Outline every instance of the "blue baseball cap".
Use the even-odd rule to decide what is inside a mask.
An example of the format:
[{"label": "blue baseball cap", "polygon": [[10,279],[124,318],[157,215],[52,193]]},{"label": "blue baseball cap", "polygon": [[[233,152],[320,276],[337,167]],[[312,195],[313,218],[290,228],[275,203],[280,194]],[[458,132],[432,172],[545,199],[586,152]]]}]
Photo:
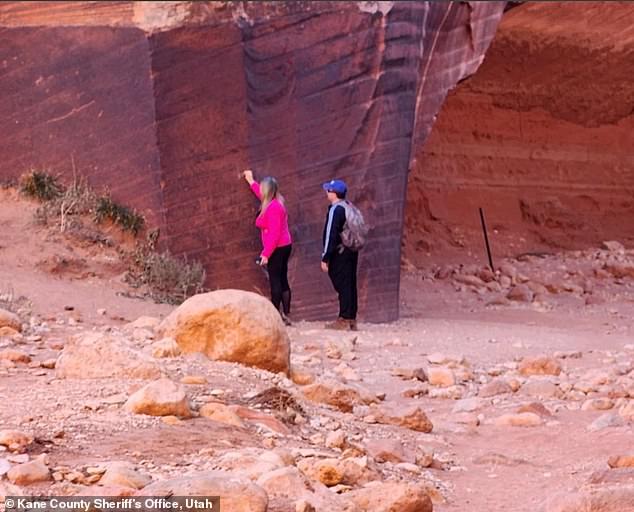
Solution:
[{"label": "blue baseball cap", "polygon": [[340,180],[332,180],[327,182],[322,185],[323,189],[329,192],[333,192],[337,194],[347,194],[347,186],[344,181]]}]

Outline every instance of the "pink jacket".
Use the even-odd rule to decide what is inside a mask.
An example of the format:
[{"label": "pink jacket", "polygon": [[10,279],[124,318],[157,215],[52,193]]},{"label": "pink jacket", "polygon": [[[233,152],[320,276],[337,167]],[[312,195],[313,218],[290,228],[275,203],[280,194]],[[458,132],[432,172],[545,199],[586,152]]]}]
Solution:
[{"label": "pink jacket", "polygon": [[[288,216],[285,208],[277,199],[273,199],[267,208],[265,213],[256,219],[256,225],[261,231],[261,236],[263,247],[261,256],[269,258],[277,247],[283,247],[292,244],[290,232],[288,226]],[[251,185],[251,189],[256,196],[260,199],[262,198],[259,184],[255,182]]]}]

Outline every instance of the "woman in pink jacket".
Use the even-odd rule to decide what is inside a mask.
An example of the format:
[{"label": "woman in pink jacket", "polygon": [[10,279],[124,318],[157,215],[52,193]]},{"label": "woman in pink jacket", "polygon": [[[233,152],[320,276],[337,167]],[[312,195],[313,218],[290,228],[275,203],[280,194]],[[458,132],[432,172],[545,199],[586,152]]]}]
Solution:
[{"label": "woman in pink jacket", "polygon": [[282,304],[281,316],[286,325],[290,325],[291,292],[288,280],[288,263],[292,249],[292,241],[288,226],[288,217],[283,196],[279,192],[277,181],[271,177],[264,178],[259,184],[255,181],[251,170],[244,170],[244,177],[252,191],[261,202],[261,207],[256,220],[256,226],[260,229],[263,249],[260,255],[260,264],[267,267],[271,291],[271,299],[278,312]]}]

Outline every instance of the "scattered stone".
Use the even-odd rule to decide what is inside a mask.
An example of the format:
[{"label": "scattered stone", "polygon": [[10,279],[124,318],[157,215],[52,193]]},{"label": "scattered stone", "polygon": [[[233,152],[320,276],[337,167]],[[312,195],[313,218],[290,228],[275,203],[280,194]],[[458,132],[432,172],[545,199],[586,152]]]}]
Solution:
[{"label": "scattered stone", "polygon": [[433,508],[433,504],[424,487],[418,485],[406,483],[374,482],[366,487],[348,492],[347,497],[357,504],[362,511],[383,512],[432,512]]},{"label": "scattered stone", "polygon": [[525,376],[538,375],[549,375],[558,376],[561,372],[562,369],[560,363],[555,359],[543,356],[534,358],[528,357],[525,358],[521,361],[518,369],[520,374]]},{"label": "scattered stone", "polygon": [[190,417],[191,413],[186,393],[184,389],[179,385],[168,379],[164,378],[148,384],[139,390],[130,397],[123,407],[130,412],[138,414],[143,414],[155,416],[167,416]]},{"label": "scattered stone", "polygon": [[624,426],[625,420],[619,414],[615,413],[606,413],[601,415],[588,426],[588,430],[592,432],[602,430],[607,428]]},{"label": "scattered stone", "polygon": [[601,248],[614,253],[623,254],[625,253],[625,248],[623,244],[617,241],[605,241],[601,243]]},{"label": "scattered stone", "polygon": [[609,458],[608,463],[609,467],[614,469],[615,468],[634,468],[634,454],[630,454],[624,455],[613,456]]},{"label": "scattered stone", "polygon": [[424,382],[428,379],[424,369],[422,368],[406,369],[408,368],[395,368],[391,370],[391,375],[401,378],[405,380],[413,380],[415,379]]},{"label": "scattered stone", "polygon": [[526,404],[519,407],[517,411],[519,413],[531,413],[536,414],[543,418],[549,417],[553,417],[551,411],[542,404],[537,402],[531,402],[533,403]]},{"label": "scattered stone", "polygon": [[301,368],[295,367],[291,367],[290,377],[292,382],[298,385],[303,386],[311,384],[315,382],[315,377],[312,373],[307,370]]},{"label": "scattered stone", "polygon": [[505,414],[499,417],[494,420],[495,425],[500,426],[527,427],[540,426],[543,422],[539,415],[528,412],[524,413],[512,414]]},{"label": "scattered stone", "polygon": [[243,428],[245,425],[241,418],[225,404],[211,402],[213,403],[208,403],[202,406],[199,411],[200,415],[211,420]]},{"label": "scattered stone", "polygon": [[521,390],[522,394],[529,396],[540,398],[558,398],[564,394],[559,390],[558,386],[549,380],[540,378],[531,378],[522,386]]},{"label": "scattered stone", "polygon": [[258,478],[256,483],[267,492],[269,496],[274,496],[283,497],[289,499],[296,499],[301,497],[308,489],[303,474],[295,467],[291,466],[287,466],[264,474]]},{"label": "scattered stone", "polygon": [[323,379],[304,387],[302,391],[305,397],[313,402],[322,403],[334,406],[344,412],[352,412],[354,405],[375,403],[379,401],[375,395],[357,385],[350,384],[346,385],[338,381],[331,379]]},{"label": "scattered stone", "polygon": [[582,404],[581,409],[585,411],[590,410],[608,410],[614,408],[614,401],[608,398],[596,398],[592,399],[588,399]]},{"label": "scattered stone", "polygon": [[326,437],[325,445],[330,448],[343,449],[346,444],[346,438],[344,430],[335,430],[337,431],[329,432]]},{"label": "scattered stone", "polygon": [[511,301],[518,302],[528,303],[533,302],[534,294],[528,286],[524,284],[519,284],[510,289],[511,290],[507,293],[506,298]]},{"label": "scattered stone", "polygon": [[10,450],[16,452],[22,452],[35,440],[32,436],[17,430],[0,430],[0,445],[7,447]]},{"label": "scattered stone", "polygon": [[486,398],[500,395],[505,394],[513,393],[513,390],[510,385],[506,380],[499,378],[492,380],[486,384],[481,387],[478,392],[478,397]]},{"label": "scattered stone", "polygon": [[619,415],[623,418],[628,421],[634,421],[634,400],[629,400],[628,402],[619,408]]},{"label": "scattered stone", "polygon": [[433,430],[433,425],[424,412],[417,406],[400,407],[400,406],[384,406],[380,407],[376,407],[372,410],[377,422],[387,424],[401,426],[413,430],[428,433]]},{"label": "scattered stone", "polygon": [[396,439],[374,439],[366,442],[366,449],[368,454],[378,462],[389,462],[396,463],[407,462],[411,463],[415,462],[415,458],[411,452],[408,452],[401,441]]},{"label": "scattered stone", "polygon": [[452,410],[453,413],[468,413],[476,411],[480,409],[485,405],[485,401],[480,398],[474,397],[472,398],[468,398],[457,401]]},{"label": "scattered stone", "polygon": [[152,353],[153,358],[166,358],[177,357],[181,354],[181,350],[176,341],[172,338],[167,337],[162,339],[155,342],[151,345]]},{"label": "scattered stone", "polygon": [[222,496],[222,509],[233,512],[266,512],[268,505],[268,496],[262,488],[246,479],[223,472],[215,471],[210,471],[198,476],[186,477],[160,481],[151,484],[139,491],[138,496]]},{"label": "scattered stone", "polygon": [[427,379],[430,384],[434,386],[449,387],[455,385],[455,378],[454,374],[451,370],[447,368],[437,367],[429,367],[426,371]]},{"label": "scattered stone", "polygon": [[628,512],[633,510],[632,504],[634,503],[634,486],[624,487],[608,487],[602,488],[590,488],[572,493],[560,494],[550,499],[548,499],[542,510],[545,512]]},{"label": "scattered stone", "polygon": [[106,470],[99,481],[99,485],[104,486],[112,486],[125,487],[135,489],[141,489],[153,481],[149,476],[139,473],[133,464],[123,461],[116,461],[110,462],[105,465]]},{"label": "scattered stone", "polygon": [[186,300],[161,323],[157,330],[162,335],[174,338],[184,353],[201,352],[211,359],[234,362],[271,371],[288,373],[290,366],[290,343],[285,327],[279,314],[268,299],[255,293],[237,290],[220,290],[212,292],[196,295]]},{"label": "scattered stone", "polygon": [[324,459],[315,459],[311,457],[300,460],[297,464],[298,469],[311,480],[319,482],[328,487],[332,487],[340,484],[349,485],[362,485],[378,478],[378,474],[368,466],[368,462],[367,457],[352,457],[341,459],[328,458]]},{"label": "scattered stone", "polygon": [[183,384],[190,385],[204,385],[208,383],[207,378],[201,375],[186,375],[181,379],[181,383]]},{"label": "scattered stone", "polygon": [[22,332],[22,324],[19,316],[11,312],[4,309],[0,308],[0,328],[7,327],[15,331]]},{"label": "scattered stone", "polygon": [[23,486],[29,485],[49,480],[50,478],[50,472],[48,468],[40,457],[29,462],[17,465],[13,467],[8,471],[7,476],[8,480],[13,484]]},{"label": "scattered stone", "polygon": [[0,360],[10,361],[14,363],[31,363],[31,357],[27,353],[20,350],[14,349],[5,349],[0,351]]},{"label": "scattered stone", "polygon": [[161,377],[161,369],[154,360],[132,346],[131,342],[118,335],[93,332],[86,332],[70,338],[57,361],[55,374],[57,378],[97,379],[102,378],[117,378],[154,379]]},{"label": "scattered stone", "polygon": [[175,416],[170,415],[168,416],[163,416],[161,417],[161,421],[165,424],[172,426],[179,426],[185,423],[179,418]]},{"label": "scattered stone", "polygon": [[295,502],[295,512],[316,512],[316,508],[309,502],[304,499],[301,499]]},{"label": "scattered stone", "polygon": [[454,385],[454,386],[438,388],[433,388],[428,390],[428,397],[434,399],[446,399],[457,400],[463,398],[465,394],[465,388],[462,386]]}]

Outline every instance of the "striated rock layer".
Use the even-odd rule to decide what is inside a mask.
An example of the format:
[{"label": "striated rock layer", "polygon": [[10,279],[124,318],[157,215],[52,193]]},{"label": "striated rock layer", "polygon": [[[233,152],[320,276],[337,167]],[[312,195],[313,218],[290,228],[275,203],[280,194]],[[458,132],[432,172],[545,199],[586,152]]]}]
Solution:
[{"label": "striated rock layer", "polygon": [[163,241],[173,252],[201,260],[207,268],[210,287],[266,291],[267,284],[253,262],[260,248],[253,222],[257,205],[238,176],[241,168],[254,167],[257,176],[276,175],[288,201],[295,247],[290,269],[297,317],[316,319],[337,313],[329,281],[319,270],[320,240],[326,205],[319,183],[340,176],[351,185],[351,197],[366,213],[371,226],[369,247],[363,253],[360,275],[362,317],[380,322],[398,317],[400,248],[407,177],[412,151],[423,143],[448,90],[479,67],[506,2],[1,2],[0,13],[0,111],[5,127],[0,143],[0,178],[14,177],[34,166],[70,177],[73,163],[96,186],[108,186],[116,198],[143,210],[151,223],[160,227]]},{"label": "striated rock layer", "polygon": [[469,253],[482,264],[486,263],[478,213],[480,205],[486,210],[494,255],[508,255],[559,248],[575,249],[612,239],[633,242],[632,221],[634,212],[634,90],[630,85],[634,69],[634,10],[629,2],[584,2],[570,9],[570,3],[531,2],[516,7],[505,15],[481,69],[449,94],[426,145],[417,153],[417,162],[409,175],[406,256],[416,263],[425,263],[427,254],[445,261],[450,254],[465,262]]}]

